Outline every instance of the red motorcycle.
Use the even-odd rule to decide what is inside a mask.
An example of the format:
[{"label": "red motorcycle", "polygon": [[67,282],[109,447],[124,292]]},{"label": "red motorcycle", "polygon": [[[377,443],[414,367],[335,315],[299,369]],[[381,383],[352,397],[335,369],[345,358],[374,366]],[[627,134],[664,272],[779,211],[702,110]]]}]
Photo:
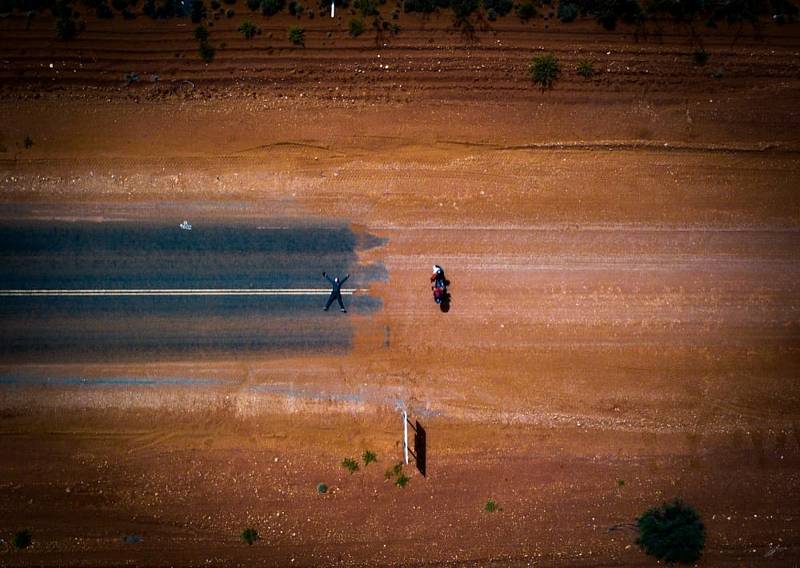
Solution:
[{"label": "red motorcycle", "polygon": [[433,272],[430,278],[432,284],[431,288],[433,292],[433,297],[436,304],[442,306],[446,306],[449,302],[449,295],[447,289],[448,282],[441,267],[437,265],[433,265]]}]

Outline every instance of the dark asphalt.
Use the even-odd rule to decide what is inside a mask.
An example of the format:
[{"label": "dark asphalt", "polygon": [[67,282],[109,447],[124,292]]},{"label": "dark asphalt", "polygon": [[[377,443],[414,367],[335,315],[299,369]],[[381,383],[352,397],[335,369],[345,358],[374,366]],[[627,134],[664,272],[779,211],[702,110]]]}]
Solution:
[{"label": "dark asphalt", "polygon": [[[356,234],[346,226],[274,226],[267,222],[218,225],[195,224],[190,232],[178,228],[179,219],[173,223],[112,222],[102,223],[30,222],[0,225],[0,289],[177,289],[325,288],[329,285],[320,274],[324,270],[333,275],[351,273],[347,288],[367,288],[370,281],[386,276],[382,266],[356,267],[358,247],[381,245],[379,238]],[[0,362],[45,361],[129,360],[156,356],[160,358],[213,357],[221,353],[249,353],[267,351],[319,351],[344,352],[350,348],[353,334],[350,315],[321,311],[326,296],[195,296],[177,297],[0,297]],[[378,310],[381,301],[364,293],[344,297],[351,315]]]}]

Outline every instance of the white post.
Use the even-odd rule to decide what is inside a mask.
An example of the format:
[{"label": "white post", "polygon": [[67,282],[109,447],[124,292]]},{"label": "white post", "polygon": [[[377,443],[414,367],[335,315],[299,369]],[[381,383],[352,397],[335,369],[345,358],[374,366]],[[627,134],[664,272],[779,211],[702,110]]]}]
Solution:
[{"label": "white post", "polygon": [[404,459],[405,465],[409,463],[408,437],[408,424],[407,413],[404,409],[403,414],[404,441]]},{"label": "white post", "polygon": [[332,0],[331,3],[331,18],[334,18],[335,16],[335,7],[334,0]]}]

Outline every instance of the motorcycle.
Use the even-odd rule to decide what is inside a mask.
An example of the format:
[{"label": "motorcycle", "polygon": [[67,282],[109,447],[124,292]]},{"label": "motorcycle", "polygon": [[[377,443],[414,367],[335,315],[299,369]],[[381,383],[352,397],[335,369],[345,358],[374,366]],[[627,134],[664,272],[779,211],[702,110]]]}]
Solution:
[{"label": "motorcycle", "polygon": [[444,280],[437,278],[434,282],[432,287],[434,300],[436,304],[442,304],[446,297],[447,293],[447,288]]},{"label": "motorcycle", "polygon": [[433,273],[431,277],[433,295],[434,301],[437,305],[446,305],[449,301],[449,295],[447,290],[447,286],[449,283],[446,278],[443,269],[439,266],[434,264]]}]

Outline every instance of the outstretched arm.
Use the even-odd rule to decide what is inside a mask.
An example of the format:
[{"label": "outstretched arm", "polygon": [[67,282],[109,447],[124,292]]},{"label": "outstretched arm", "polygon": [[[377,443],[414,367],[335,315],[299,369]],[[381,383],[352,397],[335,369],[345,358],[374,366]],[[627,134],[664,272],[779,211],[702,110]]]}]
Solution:
[{"label": "outstretched arm", "polygon": [[348,274],[340,281],[340,285],[342,285],[349,279],[350,275]]},{"label": "outstretched arm", "polygon": [[333,280],[325,273],[327,272],[323,272],[323,277],[332,284],[334,284]]}]

